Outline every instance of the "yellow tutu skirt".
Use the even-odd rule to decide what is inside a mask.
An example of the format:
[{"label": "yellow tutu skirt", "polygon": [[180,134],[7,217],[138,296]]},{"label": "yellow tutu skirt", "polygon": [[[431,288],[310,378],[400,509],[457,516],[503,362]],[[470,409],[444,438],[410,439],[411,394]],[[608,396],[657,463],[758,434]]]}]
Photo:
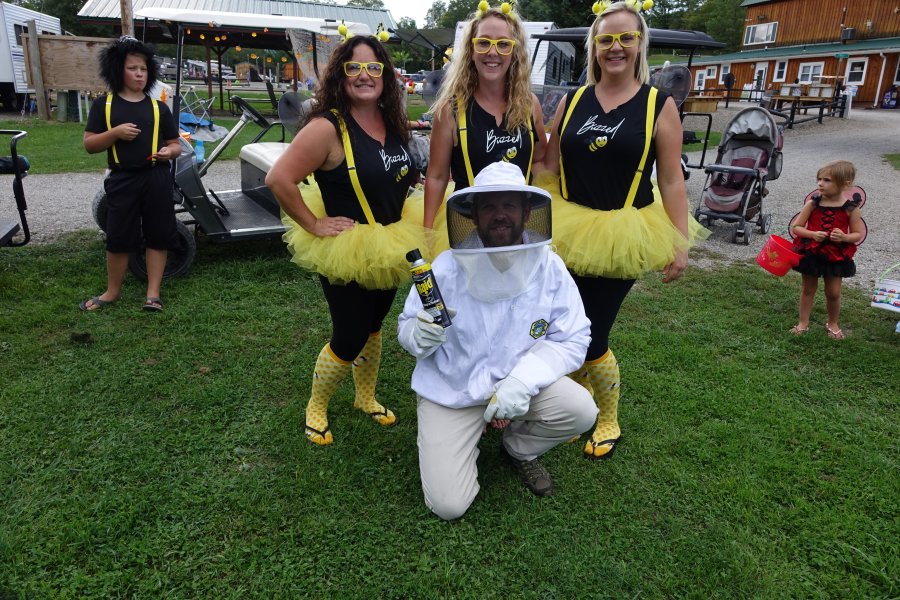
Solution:
[{"label": "yellow tutu skirt", "polygon": [[604,211],[591,209],[563,199],[559,191],[559,178],[544,172],[534,183],[552,194],[552,234],[554,246],[568,268],[578,275],[630,279],[636,278],[649,271],[660,270],[673,261],[677,251],[687,249],[710,235],[692,216],[688,216],[688,239],[673,225],[664,208],[658,187],[653,184],[654,202],[646,207]]},{"label": "yellow tutu skirt", "polygon": [[444,198],[435,216],[431,229],[426,229],[429,253],[422,252],[429,260],[433,260],[442,252],[449,249],[449,240],[447,228],[446,211],[447,198],[453,193],[452,186],[448,185]]},{"label": "yellow tutu skirt", "polygon": [[[410,282],[409,265],[404,255],[411,250],[427,248],[423,222],[423,196],[421,192],[415,192],[405,201],[400,221],[387,225],[379,224],[358,224],[336,236],[321,237],[311,234],[282,212],[282,221],[288,229],[283,238],[291,254],[291,261],[306,269],[317,272],[335,284],[345,284],[355,282],[365,289],[393,289]],[[300,184],[300,190],[305,204],[318,218],[326,215],[321,193],[317,184]]]}]

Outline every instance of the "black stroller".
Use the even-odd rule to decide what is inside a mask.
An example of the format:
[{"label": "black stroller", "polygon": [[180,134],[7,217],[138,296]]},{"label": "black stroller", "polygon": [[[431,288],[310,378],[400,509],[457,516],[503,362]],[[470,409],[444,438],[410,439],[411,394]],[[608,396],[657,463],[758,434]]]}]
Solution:
[{"label": "black stroller", "polygon": [[780,175],[783,161],[782,148],[783,142],[782,129],[767,110],[759,107],[752,107],[741,111],[729,122],[724,131],[715,163],[707,165],[705,169],[707,176],[702,194],[694,213],[695,218],[705,226],[718,219],[730,223],[737,223],[732,239],[734,243],[749,244],[752,234],[752,222],[760,233],[767,233],[771,224],[771,214],[763,211],[763,200],[768,193],[767,182],[777,179]]}]

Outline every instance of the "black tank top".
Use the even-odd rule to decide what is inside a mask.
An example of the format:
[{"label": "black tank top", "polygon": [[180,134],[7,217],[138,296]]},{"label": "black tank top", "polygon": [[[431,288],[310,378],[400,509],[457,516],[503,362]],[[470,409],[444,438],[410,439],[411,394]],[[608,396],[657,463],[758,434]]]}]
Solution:
[{"label": "black tank top", "polygon": [[[527,126],[516,132],[509,132],[506,128],[506,113],[502,117],[501,125],[497,126],[495,117],[480,107],[473,97],[466,111],[468,150],[473,177],[489,164],[501,161],[511,162],[520,168],[523,174],[528,174],[534,141],[534,136],[530,135]],[[466,170],[460,139],[460,143],[452,148],[450,165],[452,178],[455,184],[455,191],[472,185]],[[532,133],[536,129],[532,121]]]},{"label": "black tank top", "polygon": [[[370,136],[350,117],[346,123],[360,184],[376,221],[384,225],[399,221],[405,199],[413,180],[413,165],[408,149],[398,136],[388,129],[384,146]],[[346,159],[341,164],[329,171],[319,169],[315,171],[315,177],[321,191],[327,216],[345,216],[365,224],[367,220],[352,185]],[[329,112],[326,117],[333,123],[340,139],[340,130],[336,117]]]},{"label": "black tank top", "polygon": [[[615,210],[623,207],[643,153],[646,137],[646,119],[647,103],[650,86],[644,84],[631,99],[608,113],[604,112],[592,87],[585,90],[574,109],[560,140],[560,150],[568,193],[568,200],[594,209]],[[651,175],[656,156],[655,143],[651,141],[647,160],[633,205],[638,209],[653,203]],[[659,92],[654,110],[657,119],[669,94]],[[571,101],[574,90],[566,97],[566,111]]]}]

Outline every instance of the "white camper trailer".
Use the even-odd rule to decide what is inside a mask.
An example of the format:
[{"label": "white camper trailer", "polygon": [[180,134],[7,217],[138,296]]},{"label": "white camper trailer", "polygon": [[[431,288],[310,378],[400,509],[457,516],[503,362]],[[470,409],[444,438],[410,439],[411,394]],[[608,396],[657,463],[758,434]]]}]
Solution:
[{"label": "white camper trailer", "polygon": [[[575,64],[575,49],[571,44],[554,42],[539,44],[537,56],[532,60],[537,41],[531,36],[545,33],[558,27],[552,22],[534,22],[522,21],[528,41],[528,57],[532,64],[531,83],[533,88],[539,89],[545,85],[562,85],[572,80]],[[455,49],[461,43],[464,30],[468,22],[457,22],[454,44]]]},{"label": "white camper trailer", "polygon": [[61,26],[58,18],[5,2],[0,2],[0,102],[5,110],[19,110],[27,93],[33,93],[33,89],[28,87],[25,70],[23,33],[28,33],[27,23],[30,19],[35,21],[40,34],[61,34]]}]

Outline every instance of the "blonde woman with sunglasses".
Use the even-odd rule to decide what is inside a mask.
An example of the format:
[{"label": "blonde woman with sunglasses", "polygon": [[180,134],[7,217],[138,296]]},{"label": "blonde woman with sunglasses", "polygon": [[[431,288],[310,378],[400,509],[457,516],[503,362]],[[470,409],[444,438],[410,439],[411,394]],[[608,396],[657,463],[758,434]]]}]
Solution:
[{"label": "blonde woman with sunglasses", "polygon": [[[294,263],[318,273],[332,321],[332,335],[316,359],[306,411],[305,432],[310,441],[321,446],[334,442],[326,411],[332,395],[351,371],[355,387],[355,406],[381,426],[395,425],[397,416],[374,398],[381,357],[381,328],[400,283],[409,284],[405,252],[424,245],[421,204],[406,200],[415,172],[408,148],[409,132],[389,54],[373,36],[356,36],[345,41],[334,50],[316,92],[315,105],[308,122],[269,171],[266,180],[282,208],[288,231],[284,236]],[[312,174],[314,185],[304,182]]]},{"label": "blonde woman with sunglasses", "polygon": [[471,186],[475,175],[489,164],[503,160],[516,164],[529,179],[532,163],[542,160],[546,147],[541,107],[530,86],[530,66],[525,32],[518,16],[507,4],[502,8],[492,8],[482,1],[474,17],[466,26],[460,47],[456,49],[437,99],[431,111],[434,115],[429,161],[425,184],[425,207],[424,226],[433,228],[441,207],[451,176],[457,190]]},{"label": "blonde woman with sunglasses", "polygon": [[[559,183],[540,181],[555,193],[554,214],[554,244],[574,277],[591,323],[591,341],[584,364],[572,377],[591,391],[600,410],[595,430],[583,449],[586,456],[597,459],[611,458],[622,435],[617,421],[620,379],[618,363],[609,346],[609,334],[620,307],[636,278],[647,271],[662,269],[664,283],[678,279],[686,268],[689,243],[705,230],[689,217],[685,184],[680,165],[682,127],[674,99],[648,85],[648,27],[640,11],[643,4],[638,0],[594,3],[595,17],[586,42],[588,85],[570,93],[558,107],[545,162],[546,167],[559,178]],[[656,183],[651,178],[654,162],[658,173]],[[643,3],[649,9],[653,1]]]}]

